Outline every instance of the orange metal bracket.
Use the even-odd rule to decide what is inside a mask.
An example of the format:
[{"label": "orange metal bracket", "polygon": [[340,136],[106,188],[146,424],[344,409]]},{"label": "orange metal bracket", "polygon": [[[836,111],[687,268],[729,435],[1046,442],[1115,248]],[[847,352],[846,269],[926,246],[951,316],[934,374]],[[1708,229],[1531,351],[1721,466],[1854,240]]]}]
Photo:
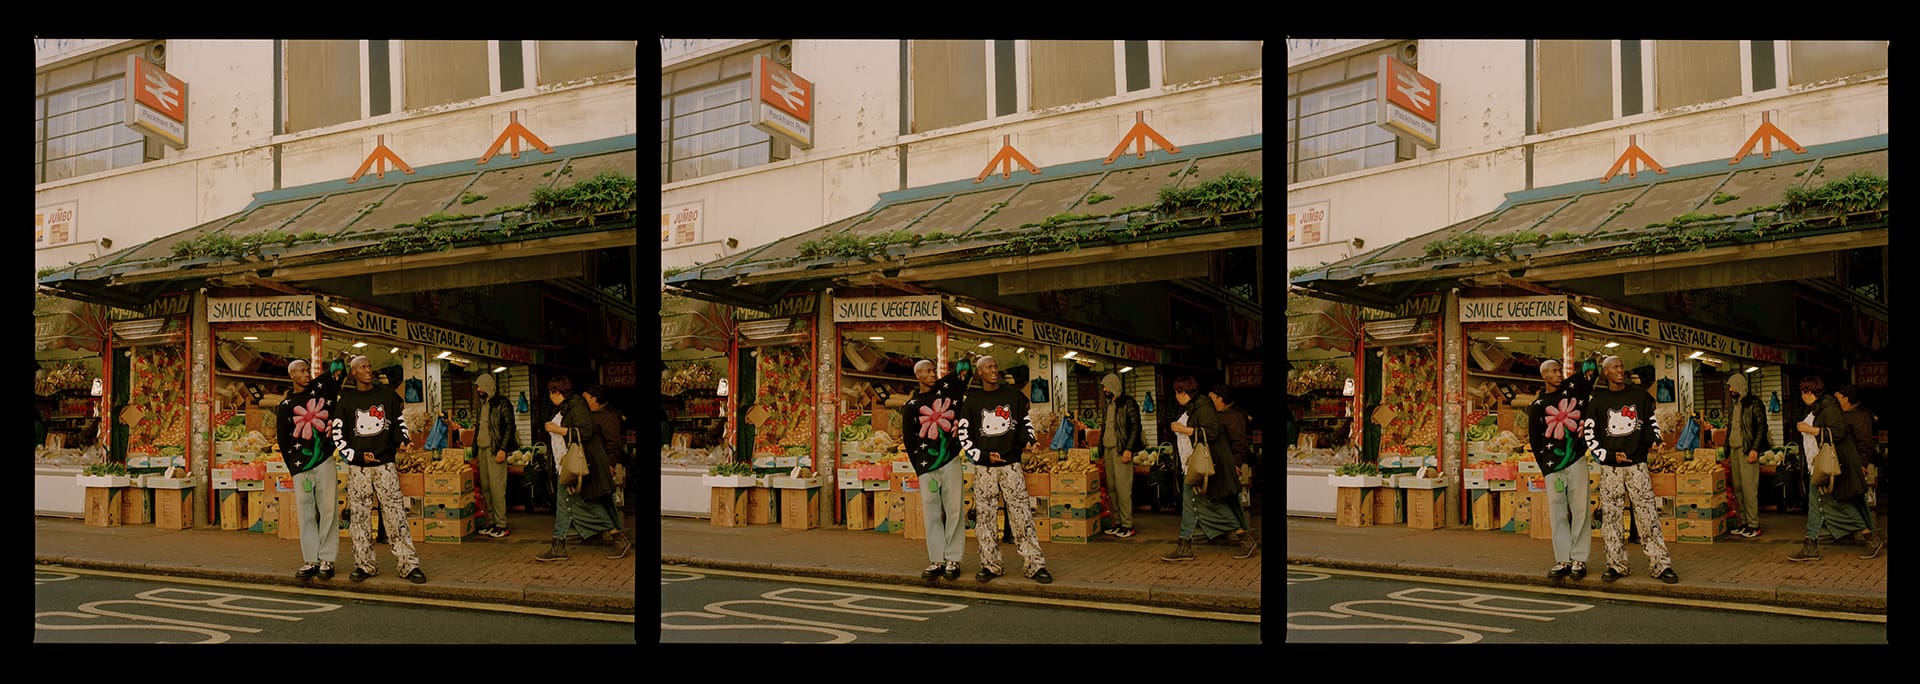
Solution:
[{"label": "orange metal bracket", "polygon": [[995,167],[1002,167],[1003,178],[1011,178],[1013,164],[1017,163],[1025,170],[1036,175],[1042,172],[1010,145],[1010,136],[1003,136],[1003,148],[992,158],[987,166],[973,183],[980,183],[994,172]]},{"label": "orange metal bracket", "polygon": [[1737,155],[1733,157],[1729,164],[1736,165],[1749,155],[1757,144],[1763,145],[1763,158],[1771,159],[1774,140],[1780,141],[1786,149],[1790,149],[1797,154],[1804,154],[1807,150],[1770,122],[1770,112],[1762,111],[1763,122],[1752,136],[1745,142]]},{"label": "orange metal bracket", "polygon": [[1145,158],[1147,142],[1150,141],[1171,153],[1178,154],[1180,150],[1144,122],[1143,112],[1136,112],[1136,123],[1119,144],[1102,164],[1111,164],[1120,156],[1129,144],[1136,144],[1136,158]]},{"label": "orange metal bracket", "polygon": [[1637,177],[1638,164],[1643,161],[1658,174],[1668,174],[1666,170],[1637,145],[1637,135],[1629,135],[1630,144],[1628,148],[1602,178],[1601,183],[1606,183],[1620,171],[1623,166],[1627,166],[1630,179]]},{"label": "orange metal bracket", "polygon": [[553,149],[518,122],[518,111],[510,112],[510,124],[493,143],[484,156],[478,160],[477,165],[483,165],[496,155],[511,141],[510,157],[516,159],[520,156],[522,139],[543,153],[551,154]]},{"label": "orange metal bracket", "polygon": [[391,161],[395,166],[406,174],[411,175],[416,172],[384,144],[384,135],[379,135],[377,139],[377,146],[367,159],[350,178],[348,183],[354,183],[378,162],[379,166],[376,171],[376,177],[383,180],[387,162]]}]

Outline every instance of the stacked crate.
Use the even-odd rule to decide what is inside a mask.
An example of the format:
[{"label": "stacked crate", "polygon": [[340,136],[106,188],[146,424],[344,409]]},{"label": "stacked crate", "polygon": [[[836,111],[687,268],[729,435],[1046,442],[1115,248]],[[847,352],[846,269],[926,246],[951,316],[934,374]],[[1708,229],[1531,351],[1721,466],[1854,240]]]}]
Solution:
[{"label": "stacked crate", "polygon": [[[1101,531],[1102,493],[1100,474],[1096,471],[1053,473],[1049,475],[1049,494],[1046,498],[1044,522],[1049,529],[1048,538],[1050,542],[1084,544],[1098,537]],[[1069,449],[1068,460],[1084,459],[1091,462],[1093,458],[1091,449]],[[1037,518],[1036,527],[1041,523]]]},{"label": "stacked crate", "polygon": [[475,502],[476,485],[472,470],[463,470],[453,473],[427,473],[425,477],[422,515],[425,541],[433,543],[461,543],[476,534],[477,510]]},{"label": "stacked crate", "polygon": [[1730,511],[1727,502],[1727,482],[1723,471],[1716,469],[1710,472],[1678,473],[1674,500],[1677,540],[1684,543],[1711,543],[1727,533]]}]

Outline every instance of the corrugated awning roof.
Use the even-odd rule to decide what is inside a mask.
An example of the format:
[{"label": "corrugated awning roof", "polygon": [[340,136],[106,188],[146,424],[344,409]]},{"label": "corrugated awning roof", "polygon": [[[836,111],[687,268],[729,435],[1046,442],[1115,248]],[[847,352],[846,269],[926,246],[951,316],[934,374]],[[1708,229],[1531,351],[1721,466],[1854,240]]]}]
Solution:
[{"label": "corrugated awning roof", "polygon": [[[887,193],[868,211],[668,276],[665,283],[695,296],[751,306],[770,304],[799,280],[823,279],[852,274],[995,258],[997,246],[1062,225],[1093,231],[1097,238],[1083,244],[1119,244],[1220,232],[1258,231],[1263,204],[1256,200],[1250,209],[1218,216],[1218,222],[1190,220],[1166,231],[1141,230],[1140,224],[1161,220],[1150,212],[1163,188],[1188,189],[1235,172],[1260,179],[1262,164],[1261,135],[1182,147],[1179,155],[1156,150],[1143,159],[1125,154],[1110,165],[1096,160],[1045,168],[1037,175],[1017,169],[1009,179],[996,174],[978,183],[970,179]],[[889,236],[921,238],[887,245],[864,257],[805,254],[802,246],[829,240],[878,239]]]},{"label": "corrugated awning roof", "polygon": [[[183,283],[242,272],[268,273],[284,261],[297,260],[302,266],[364,259],[389,238],[422,234],[429,229],[418,224],[424,219],[437,218],[432,227],[450,225],[476,226],[466,244],[491,244],[539,240],[580,233],[634,229],[637,198],[623,209],[608,211],[569,210],[563,215],[531,215],[535,190],[568,188],[610,170],[631,179],[637,177],[636,135],[554,147],[553,153],[523,152],[520,159],[496,156],[483,168],[471,159],[416,168],[414,175],[391,170],[382,179],[370,173],[353,182],[339,180],[261,193],[242,211],[66,268],[38,280],[41,284],[81,298],[138,304],[167,289],[177,289]],[[256,254],[232,256],[176,256],[176,246],[215,234],[238,240],[274,231],[302,239],[260,245]],[[507,230],[509,224],[529,223],[556,218],[553,227]]]},{"label": "corrugated awning roof", "polygon": [[[1637,179],[1617,175],[1608,183],[1592,180],[1513,193],[1494,211],[1291,277],[1291,284],[1329,298],[1374,306],[1393,305],[1407,293],[1474,276],[1502,274],[1521,279],[1543,278],[1554,267],[1668,253],[1688,228],[1722,228],[1687,246],[1694,251],[1734,245],[1791,241],[1844,232],[1886,230],[1888,204],[1855,212],[1825,208],[1805,215],[1783,216],[1778,208],[1788,191],[1816,188],[1862,170],[1886,179],[1888,171],[1887,136],[1807,147],[1807,153],[1775,152],[1773,160],[1752,154],[1736,166],[1717,160],[1673,168],[1665,175],[1643,170]],[[1795,220],[1809,220],[1791,231],[1777,227]]]}]

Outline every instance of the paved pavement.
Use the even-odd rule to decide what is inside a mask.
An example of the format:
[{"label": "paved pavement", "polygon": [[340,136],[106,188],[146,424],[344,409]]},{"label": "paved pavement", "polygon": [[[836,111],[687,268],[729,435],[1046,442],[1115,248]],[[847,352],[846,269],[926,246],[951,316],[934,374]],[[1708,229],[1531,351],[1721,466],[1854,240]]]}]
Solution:
[{"label": "paved pavement", "polygon": [[[1795,563],[1785,559],[1800,548],[1805,526],[1805,515],[1764,512],[1761,516],[1762,536],[1750,539],[1729,535],[1712,544],[1667,543],[1680,583],[1669,585],[1653,579],[1641,546],[1627,545],[1632,574],[1610,584],[1599,579],[1607,558],[1603,542],[1591,537],[1588,577],[1582,581],[1562,580],[1581,589],[1882,614],[1886,614],[1890,545],[1875,560],[1858,559],[1866,548],[1858,543],[1821,546],[1821,560]],[[1286,520],[1287,563],[1525,584],[1551,584],[1545,573],[1553,564],[1551,542],[1524,535],[1457,528],[1421,531],[1403,526],[1342,527],[1333,520],[1297,517]],[[1884,508],[1876,524],[1883,537],[1888,533]]]},{"label": "paved pavement", "polygon": [[[636,567],[646,555],[644,541],[624,560],[607,559],[611,545],[570,546],[569,560],[545,563],[533,560],[550,545],[553,523],[552,514],[508,514],[512,535],[500,540],[477,535],[460,544],[415,542],[428,583],[416,585],[398,577],[392,552],[385,544],[376,544],[379,575],[357,584],[348,579],[354,555],[351,540],[341,539],[335,577],[329,581],[314,579],[310,584],[331,589],[611,613],[633,614]],[[35,517],[34,561],[65,566],[271,584],[298,585],[293,573],[301,564],[298,542],[267,534],[213,529],[164,530],[148,525],[92,527],[75,518]],[[629,512],[625,528],[633,530],[637,521]]]},{"label": "paved pavement", "polygon": [[[1014,544],[1000,544],[1006,575],[983,584],[972,578],[979,568],[979,542],[969,537],[959,580],[939,580],[939,586],[995,594],[1017,594],[1235,613],[1259,613],[1261,606],[1261,570],[1267,547],[1262,546],[1253,558],[1236,561],[1237,545],[1196,546],[1196,560],[1174,563],[1162,562],[1160,557],[1174,548],[1179,526],[1178,514],[1140,512],[1135,514],[1136,536],[1126,539],[1107,537],[1087,544],[1041,543],[1042,553],[1055,582],[1043,585],[1022,576],[1022,560]],[[918,573],[928,564],[925,542],[898,534],[828,528],[797,530],[768,524],[718,528],[705,519],[661,517],[661,560],[662,564],[925,586]],[[1258,536],[1261,516],[1254,515],[1253,526]]]}]

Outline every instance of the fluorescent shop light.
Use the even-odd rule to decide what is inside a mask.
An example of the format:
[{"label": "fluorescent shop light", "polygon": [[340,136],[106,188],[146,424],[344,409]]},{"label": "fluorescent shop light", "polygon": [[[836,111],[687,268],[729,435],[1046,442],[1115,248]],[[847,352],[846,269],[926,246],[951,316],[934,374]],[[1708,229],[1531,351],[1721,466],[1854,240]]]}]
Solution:
[{"label": "fluorescent shop light", "polygon": [[1061,357],[1064,359],[1073,359],[1077,355],[1078,351],[1069,351]]},{"label": "fluorescent shop light", "polygon": [[437,359],[448,359],[451,355],[451,350],[447,351],[444,351],[436,356]]},{"label": "fluorescent shop light", "polygon": [[1126,373],[1131,371],[1135,368],[1128,366],[1130,367],[1124,367],[1117,372],[1121,373]]},{"label": "fluorescent shop light", "polygon": [[1689,355],[1688,359],[1698,359],[1703,355],[1704,351],[1696,351],[1690,355]]},{"label": "fluorescent shop light", "polygon": [[367,342],[358,342],[350,346],[357,349],[367,347]]},{"label": "fluorescent shop light", "polygon": [[955,308],[959,311],[965,313],[972,314],[977,313],[972,309],[965,306],[956,306]]}]

